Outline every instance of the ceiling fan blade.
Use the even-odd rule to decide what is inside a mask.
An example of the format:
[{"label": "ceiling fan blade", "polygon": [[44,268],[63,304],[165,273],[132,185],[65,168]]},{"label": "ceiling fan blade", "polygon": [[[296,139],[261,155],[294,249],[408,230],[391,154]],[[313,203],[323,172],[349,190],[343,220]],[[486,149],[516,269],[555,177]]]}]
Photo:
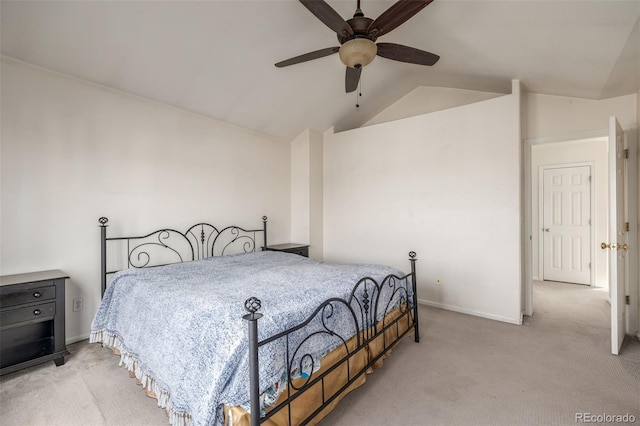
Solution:
[{"label": "ceiling fan blade", "polygon": [[358,86],[362,69],[362,67],[355,68],[347,67],[346,66],[345,83],[345,89],[347,94],[356,90]]},{"label": "ceiling fan blade", "polygon": [[399,0],[384,12],[370,24],[367,30],[368,34],[377,38],[393,30],[405,22],[416,14],[425,7],[430,4],[433,0]]},{"label": "ceiling fan blade", "polygon": [[323,0],[300,0],[301,3],[322,22],[334,31],[341,37],[353,35],[353,30],[349,24],[330,6]]},{"label": "ceiling fan blade", "polygon": [[277,67],[284,67],[312,60],[331,55],[338,52],[341,47],[337,46],[335,47],[327,48],[311,52],[301,55],[279,62],[274,65]]},{"label": "ceiling fan blade", "polygon": [[415,64],[432,66],[441,58],[438,55],[418,49],[393,43],[377,43],[377,55],[388,59]]}]

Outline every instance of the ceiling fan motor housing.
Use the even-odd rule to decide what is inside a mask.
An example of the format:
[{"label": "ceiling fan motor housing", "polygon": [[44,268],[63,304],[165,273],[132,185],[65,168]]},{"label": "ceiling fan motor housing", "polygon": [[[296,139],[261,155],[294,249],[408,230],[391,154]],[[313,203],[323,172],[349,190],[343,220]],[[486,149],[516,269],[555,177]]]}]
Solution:
[{"label": "ceiling fan motor housing", "polygon": [[377,53],[377,47],[374,40],[368,33],[368,29],[373,20],[363,16],[361,11],[357,10],[353,18],[346,21],[352,29],[354,34],[349,37],[338,37],[341,45],[339,52],[340,60],[347,66],[353,68],[359,68],[368,65],[375,57]]}]

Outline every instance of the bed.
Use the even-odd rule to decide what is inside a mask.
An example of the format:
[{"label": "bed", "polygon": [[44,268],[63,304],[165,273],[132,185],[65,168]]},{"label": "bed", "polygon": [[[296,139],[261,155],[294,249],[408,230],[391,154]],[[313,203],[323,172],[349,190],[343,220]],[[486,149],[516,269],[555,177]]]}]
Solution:
[{"label": "bed", "polygon": [[[182,232],[167,228],[143,236],[107,237],[108,218],[100,218],[102,301],[92,323],[90,341],[109,347],[120,356],[120,362],[168,414],[170,423],[176,425],[292,425],[317,423],[348,393],[364,383],[366,373],[379,366],[397,342],[411,331],[419,342],[415,270],[416,254],[410,253],[410,274],[384,265],[331,264],[288,253],[267,250],[267,218],[263,217],[262,229],[246,229],[236,226],[220,228],[204,223],[197,224]],[[124,267],[111,267],[122,262]]]}]

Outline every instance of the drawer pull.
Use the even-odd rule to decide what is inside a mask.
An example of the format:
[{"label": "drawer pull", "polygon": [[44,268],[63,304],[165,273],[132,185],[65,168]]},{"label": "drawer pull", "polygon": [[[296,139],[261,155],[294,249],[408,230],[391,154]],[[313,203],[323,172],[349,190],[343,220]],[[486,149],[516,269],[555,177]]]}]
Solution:
[{"label": "drawer pull", "polygon": [[38,298],[42,297],[41,296],[41,293],[37,291],[33,293],[33,297]]},{"label": "drawer pull", "polygon": [[33,312],[34,316],[35,314],[36,316],[41,314],[41,311],[39,309],[35,309]]}]

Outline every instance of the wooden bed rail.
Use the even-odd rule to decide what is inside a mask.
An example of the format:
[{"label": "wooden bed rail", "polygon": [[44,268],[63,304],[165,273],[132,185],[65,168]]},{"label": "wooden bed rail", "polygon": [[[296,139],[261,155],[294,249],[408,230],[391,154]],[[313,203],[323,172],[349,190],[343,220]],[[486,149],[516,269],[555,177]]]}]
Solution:
[{"label": "wooden bed rail", "polygon": [[[323,302],[309,318],[297,326],[273,336],[258,341],[258,321],[263,315],[257,311],[261,308],[261,301],[254,296],[245,301],[245,310],[249,313],[242,317],[248,323],[249,356],[250,400],[251,426],[257,426],[285,408],[288,409],[288,425],[291,426],[291,403],[314,385],[322,386],[322,404],[316,409],[305,417],[301,424],[306,424],[315,417],[356,382],[368,370],[376,365],[390,350],[396,343],[413,329],[415,342],[419,342],[416,270],[416,252],[410,251],[409,256],[411,272],[403,277],[388,275],[379,283],[368,277],[360,279],[354,287],[349,300],[333,298]],[[355,348],[348,350],[346,342],[348,338],[338,336],[346,348],[346,355],[327,368],[324,372],[311,372],[302,386],[297,387],[293,385],[292,369],[293,359],[289,358],[290,353],[296,354],[303,344],[291,351],[289,347],[289,335],[306,326],[318,315],[328,317],[324,314],[329,310],[333,316],[335,304],[341,305],[351,312],[346,316],[355,320],[355,329],[360,331],[352,338],[356,340]],[[286,339],[288,376],[287,387],[294,388],[295,392],[288,391],[288,397],[269,409],[265,416],[261,416],[259,377],[259,360],[258,351],[261,346],[272,343],[282,338]],[[333,394],[325,397],[325,377],[344,364],[349,372],[346,382]],[[358,352],[382,341],[382,350],[378,352],[370,352],[370,357],[364,367],[352,372],[348,369],[352,358]],[[382,297],[383,288],[392,292],[388,300]],[[325,329],[323,333],[336,334],[322,322]],[[391,305],[391,299],[399,301],[397,305]]]}]

